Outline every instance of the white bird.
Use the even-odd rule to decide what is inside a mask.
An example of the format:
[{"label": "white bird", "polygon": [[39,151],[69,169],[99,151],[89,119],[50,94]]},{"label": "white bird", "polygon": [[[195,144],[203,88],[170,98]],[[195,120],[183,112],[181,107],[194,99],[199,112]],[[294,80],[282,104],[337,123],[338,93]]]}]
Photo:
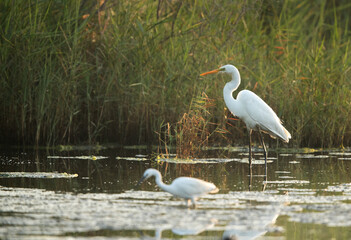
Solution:
[{"label": "white bird", "polygon": [[162,177],[160,172],[156,169],[150,168],[145,171],[142,178],[139,181],[137,185],[139,185],[145,180],[154,175],[156,184],[163,190],[177,197],[184,198],[186,201],[187,206],[189,206],[189,201],[193,202],[192,203],[194,208],[196,207],[196,199],[206,194],[211,193],[216,193],[220,190],[212,183],[207,182],[199,179],[188,177],[179,177],[174,180],[170,185],[168,185],[162,182]]},{"label": "white bird", "polygon": [[247,90],[243,90],[239,92],[236,99],[234,98],[232,94],[239,86],[241,82],[241,78],[238,69],[234,66],[229,64],[223,66],[218,69],[200,74],[200,76],[204,76],[208,74],[219,73],[226,73],[232,76],[231,82],[227,82],[223,90],[223,94],[226,105],[232,114],[244,121],[248,130],[249,142],[249,154],[250,176],[252,176],[251,135],[252,130],[258,130],[260,138],[263,147],[265,160],[265,180],[267,176],[267,151],[262,136],[261,131],[268,134],[274,138],[279,138],[287,143],[291,137],[291,135],[283,126],[276,114],[261,98],[251,91]]}]

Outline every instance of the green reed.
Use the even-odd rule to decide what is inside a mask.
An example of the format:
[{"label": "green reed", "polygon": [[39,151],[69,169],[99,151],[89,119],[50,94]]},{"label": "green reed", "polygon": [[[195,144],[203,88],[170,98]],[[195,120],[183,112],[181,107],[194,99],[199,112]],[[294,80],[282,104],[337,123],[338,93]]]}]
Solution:
[{"label": "green reed", "polygon": [[251,0],[234,2],[228,1],[126,1],[108,2],[98,7],[96,1],[4,1],[0,2],[1,34],[0,47],[1,71],[0,96],[2,113],[0,118],[1,142],[50,145],[76,143],[119,142],[125,144],[145,143],[152,144],[158,142],[157,130],[165,123],[177,124],[188,111],[190,103],[204,92],[216,105],[207,121],[231,132],[210,135],[209,142],[221,144],[240,144],[246,139],[244,125],[239,121],[231,121],[222,99],[222,88],[229,77],[219,76],[200,78],[200,73],[230,62],[237,66],[242,76],[242,84],[239,89],[252,89],[267,102],[277,112],[292,135],[292,146],[320,146],[325,147],[350,145],[350,60],[349,53],[351,4],[347,1],[269,1]]}]

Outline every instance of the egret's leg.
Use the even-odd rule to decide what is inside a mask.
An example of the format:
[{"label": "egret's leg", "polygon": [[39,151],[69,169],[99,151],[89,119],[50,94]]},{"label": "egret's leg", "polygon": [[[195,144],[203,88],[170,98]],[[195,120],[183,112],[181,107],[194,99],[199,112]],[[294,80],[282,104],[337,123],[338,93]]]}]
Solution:
[{"label": "egret's leg", "polygon": [[263,190],[264,190],[266,185],[267,179],[267,151],[266,146],[265,146],[263,137],[260,129],[258,130],[260,138],[264,152],[265,164],[265,175],[264,179]]},{"label": "egret's leg", "polygon": [[196,207],[196,202],[194,198],[191,198],[192,205],[195,210]]},{"label": "egret's leg", "polygon": [[249,190],[251,190],[252,178],[252,158],[251,143],[251,135],[252,131],[250,128],[248,132],[249,138]]}]

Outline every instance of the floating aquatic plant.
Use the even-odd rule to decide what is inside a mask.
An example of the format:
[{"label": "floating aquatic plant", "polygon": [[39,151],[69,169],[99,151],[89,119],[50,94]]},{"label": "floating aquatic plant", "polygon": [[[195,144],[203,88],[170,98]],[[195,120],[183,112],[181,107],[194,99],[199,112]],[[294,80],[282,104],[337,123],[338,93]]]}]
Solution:
[{"label": "floating aquatic plant", "polygon": [[55,172],[0,172],[0,178],[74,178],[78,177],[78,174],[59,173]]},{"label": "floating aquatic plant", "polygon": [[47,156],[48,159],[72,159],[89,160],[97,160],[106,159],[109,157],[101,156],[96,156],[93,155],[89,156]]}]

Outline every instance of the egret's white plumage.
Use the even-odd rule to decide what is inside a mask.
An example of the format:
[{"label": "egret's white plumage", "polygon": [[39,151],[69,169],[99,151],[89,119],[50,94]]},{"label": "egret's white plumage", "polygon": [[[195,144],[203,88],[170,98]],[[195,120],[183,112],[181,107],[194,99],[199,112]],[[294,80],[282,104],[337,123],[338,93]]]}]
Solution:
[{"label": "egret's white plumage", "polygon": [[240,74],[237,68],[232,65],[224,65],[218,69],[201,74],[201,76],[220,72],[229,74],[232,78],[232,80],[226,84],[223,90],[223,94],[226,105],[233,115],[238,117],[245,122],[249,133],[249,147],[250,155],[249,153],[250,170],[251,168],[251,133],[253,129],[259,131],[265,155],[265,161],[266,159],[267,155],[264,143],[260,131],[267,133],[274,138],[278,137],[287,143],[291,137],[290,133],[283,127],[280,120],[272,109],[261,98],[251,91],[247,90],[243,90],[238,93],[237,98],[233,98],[233,93],[239,86],[241,82]]},{"label": "egret's white plumage", "polygon": [[138,186],[142,182],[150,177],[154,176],[156,184],[163,190],[172,194],[177,197],[184,198],[188,205],[190,199],[194,207],[196,206],[196,199],[206,194],[210,193],[214,193],[218,192],[218,188],[212,183],[207,182],[199,179],[188,177],[181,177],[177,178],[169,185],[162,182],[162,178],[161,174],[158,170],[150,168],[145,171],[143,175],[138,184]]}]

